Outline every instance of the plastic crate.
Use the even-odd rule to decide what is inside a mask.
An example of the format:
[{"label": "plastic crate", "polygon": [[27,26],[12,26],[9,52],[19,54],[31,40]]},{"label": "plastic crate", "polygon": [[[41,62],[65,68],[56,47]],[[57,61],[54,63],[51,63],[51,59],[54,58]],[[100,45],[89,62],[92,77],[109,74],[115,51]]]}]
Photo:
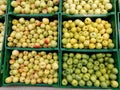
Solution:
[{"label": "plastic crate", "polygon": [[116,12],[119,12],[119,0],[116,0]]},{"label": "plastic crate", "polygon": [[116,0],[117,2],[117,11],[120,11],[120,0]]},{"label": "plastic crate", "polygon": [[117,35],[119,38],[118,43],[119,41],[118,46],[120,50],[120,12],[118,12],[118,17],[117,15],[118,20],[117,18],[118,22],[117,20],[118,24],[118,35]]},{"label": "plastic crate", "polygon": [[[120,52],[112,52],[113,51],[109,52],[110,53],[112,54],[112,56],[114,58],[115,62],[114,62],[114,65],[118,69],[117,79],[119,86],[118,88],[112,88],[110,85],[107,89],[118,90],[120,89],[120,77],[119,76],[120,76],[120,68],[119,67],[120,67],[119,59],[120,59],[119,54],[120,54]],[[72,86],[71,84],[68,83],[68,85],[64,86],[64,85],[62,85],[62,79],[63,79],[62,71],[64,70],[62,69],[63,67],[62,67],[62,64],[63,64],[63,58],[61,58],[61,61],[62,63],[61,63],[61,72],[60,72],[60,86],[61,88],[77,88],[78,89],[81,88],[81,89],[104,89],[100,87],[91,86],[89,87],[85,85],[85,86],[82,87],[82,86]],[[74,52],[74,51],[66,51],[66,50],[63,50],[61,51],[61,57],[63,57],[63,55],[64,53],[74,53],[75,54],[75,53],[80,53],[80,54],[88,54],[88,55],[91,55],[91,54],[96,54],[95,50],[94,52]],[[102,51],[98,53],[106,53],[106,52]],[[107,52],[108,53],[108,52]]]},{"label": "plastic crate", "polygon": [[1,57],[1,51],[0,54],[0,87],[1,85],[2,80],[1,82],[2,78],[2,73],[1,75],[2,72],[2,68],[1,70],[2,64],[1,60],[2,62]]},{"label": "plastic crate", "polygon": [[28,49],[33,50],[39,50],[37,49],[42,50],[49,50],[47,49],[52,50],[58,50],[59,46],[59,31],[60,33],[59,27],[60,23],[59,25],[59,14],[53,14],[45,15],[47,14],[43,15],[34,15],[36,14],[32,15],[19,15],[21,14],[17,15],[10,14],[8,15],[7,16],[7,22],[6,26],[7,26],[6,32],[5,43],[6,48],[10,48],[19,49],[16,47],[9,47],[7,46],[8,40],[7,42],[7,37],[9,37],[9,36],[12,31],[12,23],[11,23],[13,19],[20,19],[18,18],[22,17],[29,20],[30,18],[34,18],[40,20],[43,18],[49,18],[50,21],[52,21],[56,19],[57,21],[58,19],[58,34],[57,47],[53,48],[48,48],[50,47],[46,48],[21,48],[21,50],[30,50]]},{"label": "plastic crate", "polygon": [[4,45],[5,41],[4,43],[6,29],[6,22],[7,18],[6,20],[6,15],[4,15],[0,17],[0,22],[4,23],[4,34],[3,38],[2,49],[0,50],[1,52],[4,48]]},{"label": "plastic crate", "polygon": [[[19,83],[21,82],[16,83],[12,83],[6,84],[5,81],[6,77],[10,76],[9,75],[10,66],[9,68],[10,65],[9,62],[11,54],[14,49],[6,49],[5,52],[5,56],[4,61],[5,59],[4,63],[4,67],[3,72],[4,70],[3,74],[3,78],[2,82],[3,86],[40,86],[43,87],[41,86],[45,87],[47,86],[48,87],[59,87],[59,81],[60,77],[59,79],[60,75],[59,77],[60,73],[59,75],[60,71],[60,67],[59,66],[58,73],[58,83],[50,85],[48,84],[44,84],[42,83],[33,85],[31,84]],[[44,51],[47,53],[51,52],[52,53],[56,52],[58,55],[58,65],[60,65],[61,61],[60,63],[60,58],[59,51],[57,50],[54,50],[50,51]],[[18,50],[21,52],[25,51],[27,50]],[[40,52],[44,50],[39,50],[36,52]],[[33,50],[28,50],[28,52],[31,52]]]},{"label": "plastic crate", "polygon": [[[4,59],[4,50],[5,46],[4,48],[5,40],[5,32],[6,24],[4,27],[4,33],[2,45],[2,49],[0,51],[0,87],[2,83],[1,80],[2,82],[2,75],[3,71],[2,70]],[[7,24],[6,23],[6,15],[2,15],[1,17],[0,15],[0,22]]]},{"label": "plastic crate", "polygon": [[[116,15],[117,14],[112,14],[105,16],[103,15],[102,17],[101,15],[97,16],[98,15],[92,16],[93,15],[89,16],[78,16],[64,15],[65,14],[61,15],[60,20],[61,20],[60,23],[60,31],[61,29],[60,38],[60,47],[62,50],[75,51],[82,51],[80,52],[84,51],[91,52],[97,51],[95,52],[103,51],[103,50],[107,52],[113,50],[111,51],[116,51],[118,48],[118,43],[117,30]],[[110,39],[112,39],[115,46],[114,49],[74,49],[70,48],[72,49],[64,48],[62,46],[62,34],[63,36],[62,29],[63,28],[62,23],[63,21],[72,20],[79,19],[83,21],[86,17],[87,19],[87,17],[91,18],[93,21],[98,18],[102,18],[100,19],[105,20],[109,22],[110,23],[111,23],[113,31],[110,37],[112,38]]]},{"label": "plastic crate", "polygon": [[9,4],[9,0],[7,0],[7,5],[6,14],[8,14],[8,10]]},{"label": "plastic crate", "polygon": [[[16,0],[8,0],[8,4],[9,2],[8,7],[8,13],[12,13],[13,15],[13,13],[16,14],[12,11],[15,9],[11,6],[11,2],[13,1],[17,1]],[[59,13],[59,12],[61,8],[60,7],[60,2],[61,0],[59,1],[58,10],[59,11],[52,13],[50,14],[54,14],[55,13],[55,14]],[[27,14],[22,14],[25,15]],[[40,14],[42,14],[41,12]],[[38,15],[39,15],[39,14],[38,13]]]},{"label": "plastic crate", "polygon": [[[107,14],[82,14],[84,15],[80,14],[73,14],[73,16],[76,15],[82,16],[87,15],[93,15],[91,16],[98,15],[107,15],[109,13],[113,13],[114,12],[115,14],[116,10],[116,0],[110,0],[110,1],[112,5],[112,9],[110,11],[109,10]],[[60,8],[62,9],[60,9],[63,14],[65,14],[63,11],[63,1],[65,0],[60,0],[61,2],[61,7]],[[67,13],[66,15],[68,15]]]}]

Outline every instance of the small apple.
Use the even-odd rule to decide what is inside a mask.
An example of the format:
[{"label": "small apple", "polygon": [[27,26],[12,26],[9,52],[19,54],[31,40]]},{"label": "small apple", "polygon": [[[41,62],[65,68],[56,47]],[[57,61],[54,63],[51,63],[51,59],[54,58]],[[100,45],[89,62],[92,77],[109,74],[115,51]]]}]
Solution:
[{"label": "small apple", "polygon": [[34,48],[40,48],[40,47],[39,43],[35,43]]},{"label": "small apple", "polygon": [[10,64],[14,64],[15,62],[16,61],[12,59],[9,61]]},{"label": "small apple", "polygon": [[73,80],[72,75],[67,75],[67,81],[70,82]]},{"label": "small apple", "polygon": [[114,88],[117,88],[119,86],[117,81],[112,80],[111,82],[111,86]]},{"label": "small apple", "polygon": [[63,79],[62,81],[62,85],[66,86],[68,83],[66,79]]},{"label": "small apple", "polygon": [[74,81],[73,79],[71,83],[72,85],[73,86],[77,86],[78,85],[78,81],[74,79]]},{"label": "small apple", "polygon": [[58,4],[59,2],[59,0],[53,0],[53,3]]},{"label": "small apple", "polygon": [[35,9],[35,4],[32,4],[31,7],[33,9]]},{"label": "small apple", "polygon": [[45,38],[44,41],[47,45],[49,43],[49,39],[47,38]]},{"label": "small apple", "polygon": [[49,46],[46,44],[44,44],[43,47],[46,48]]},{"label": "small apple", "polygon": [[36,24],[37,26],[41,26],[41,22],[40,21],[36,21]]}]

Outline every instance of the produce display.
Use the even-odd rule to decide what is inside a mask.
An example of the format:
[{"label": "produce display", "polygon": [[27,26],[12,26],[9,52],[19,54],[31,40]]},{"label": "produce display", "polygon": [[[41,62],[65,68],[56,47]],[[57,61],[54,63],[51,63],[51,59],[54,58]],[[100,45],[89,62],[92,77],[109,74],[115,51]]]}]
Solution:
[{"label": "produce display", "polygon": [[112,5],[110,1],[111,0],[63,0],[63,12],[67,14],[107,14],[109,10],[110,11],[111,10],[113,6]]},{"label": "produce display", "polygon": [[5,79],[5,83],[18,83],[33,84],[31,85],[38,84],[43,84],[41,83],[52,85],[50,84],[58,83],[58,56],[56,52],[50,53],[52,52],[47,53],[43,51],[39,52],[33,51],[29,52],[27,51],[23,51],[21,52],[17,50],[13,50],[12,53],[12,54],[9,61],[10,65],[10,70],[9,72],[10,76],[9,76]]},{"label": "produce display", "polygon": [[7,1],[8,0],[0,0],[0,16],[6,13]]},{"label": "produce display", "polygon": [[120,46],[119,48],[120,43],[118,39],[119,31],[119,26],[120,21],[119,19],[120,13],[116,11],[118,9],[117,5],[120,6],[120,2],[118,5],[116,0],[0,0],[0,86],[27,86],[50,87],[66,88],[89,89],[120,89],[120,61],[119,63],[120,55],[119,57],[120,51]]},{"label": "produce display", "polygon": [[65,48],[86,49],[86,48],[93,49],[110,49],[114,48],[115,45],[114,44],[111,38],[111,35],[113,31],[111,25],[108,21],[104,20],[103,20],[100,18],[95,19],[95,21],[94,21],[90,18],[86,18],[83,20],[78,19],[72,20],[67,20],[63,21],[62,36],[62,47]]},{"label": "produce display", "polygon": [[111,87],[116,88],[118,87],[118,76],[117,78],[118,71],[117,67],[115,65],[115,61],[112,54],[110,53],[99,53],[93,54],[89,55],[91,54],[77,53],[63,53],[63,57],[62,70],[62,85],[65,86],[69,85],[76,86],[82,86],[80,87],[86,86],[90,87],[93,86],[98,87],[107,88],[111,86]]},{"label": "produce display", "polygon": [[39,13],[48,14],[54,13],[58,11],[59,8],[58,4],[59,6],[59,0],[12,0],[11,5],[14,9],[13,10],[14,13],[19,14],[41,14]]},{"label": "produce display", "polygon": [[2,50],[2,47],[4,35],[4,23],[0,22],[0,50]]},{"label": "produce display", "polygon": [[13,19],[12,22],[12,31],[8,38],[7,37],[8,42],[9,43],[7,43],[9,47],[21,47],[26,48],[24,47],[35,48],[53,48],[57,47],[58,43],[57,44],[58,38],[58,20],[54,20],[50,21],[49,18],[42,18],[42,20],[38,20],[34,18],[30,18],[30,20],[28,20],[24,18],[20,17],[22,18],[17,19]]}]

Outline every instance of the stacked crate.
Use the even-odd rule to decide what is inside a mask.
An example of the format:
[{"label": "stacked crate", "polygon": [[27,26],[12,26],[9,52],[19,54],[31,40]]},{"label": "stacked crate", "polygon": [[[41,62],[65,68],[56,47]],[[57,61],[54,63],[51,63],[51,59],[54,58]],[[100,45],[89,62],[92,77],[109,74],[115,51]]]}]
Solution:
[{"label": "stacked crate", "polygon": [[[82,60],[87,58],[83,58],[86,53],[86,57],[90,57],[89,58],[96,54],[103,53],[101,54],[111,53],[115,61],[115,66],[119,72],[118,48],[118,39],[116,17],[116,0],[110,0],[111,3],[113,8],[106,14],[80,14],[81,12],[83,13],[87,13],[84,11],[78,12],[70,11],[70,7],[66,2],[69,0],[62,0],[61,9],[61,24],[60,22],[61,27],[60,39],[60,47],[62,60],[61,67],[62,67],[60,71],[61,71],[60,79],[61,83],[61,87],[66,88],[95,88],[104,88],[105,82],[103,86],[103,84],[101,80],[99,78],[101,84],[96,85],[97,82],[92,81],[92,79],[90,79],[92,75],[88,74],[89,70],[85,73],[83,72],[81,68],[79,68],[80,70],[79,71],[77,66],[79,63],[81,66],[82,67],[87,67],[89,60],[83,60],[83,63]],[[78,27],[82,27],[79,24],[84,24],[80,22],[83,21],[84,22],[86,18],[90,18],[93,22],[94,21],[98,18],[100,18],[103,20],[107,21],[111,24],[112,30],[112,34],[110,34],[110,38],[112,39],[114,44],[114,48],[110,49],[111,48],[98,48],[97,50],[93,44],[91,46],[85,47],[77,41],[80,40],[75,38],[80,37],[80,33],[79,35],[76,34],[77,30],[75,30],[74,25],[72,22],[78,21],[79,22],[78,26]],[[120,74],[118,72],[116,81],[119,83],[120,78],[119,77]],[[74,10],[76,10],[72,7],[74,7],[74,3],[72,1],[68,1],[72,3],[71,5],[71,9]],[[86,73],[88,73],[87,82],[86,79],[83,79]],[[79,53],[79,57],[82,57],[78,60],[77,61],[76,59],[77,56],[74,55],[78,55]],[[74,2],[76,1],[76,6],[78,5],[77,2],[77,0],[73,0]],[[70,32],[73,32],[74,34],[70,36]],[[80,30],[82,34],[81,28],[79,28],[78,34]],[[89,36],[88,32],[87,32],[83,34],[87,34],[87,36]],[[107,88],[111,88],[110,84],[109,86],[108,84]],[[95,70],[92,68],[94,70],[92,74],[95,74]],[[89,30],[86,26],[86,31]],[[82,38],[81,43],[84,38],[83,36]],[[90,0],[89,3],[94,0]],[[86,1],[80,1],[83,3]],[[70,24],[66,24],[66,22],[68,23],[72,23]],[[75,61],[76,64],[74,64],[74,59]],[[93,61],[94,62],[96,59],[93,60]],[[79,8],[81,8],[80,5]],[[88,8],[87,5],[86,8]],[[76,37],[74,36],[75,34],[76,36]],[[71,37],[71,39],[68,38]],[[80,46],[78,45],[79,43],[80,45]],[[104,62],[103,62],[104,64],[106,63]],[[100,71],[100,69],[97,70]],[[83,8],[85,5],[84,3],[84,5]],[[77,20],[82,20],[80,21]],[[83,32],[85,29],[84,27],[84,29]],[[73,25],[73,29],[72,27]],[[77,27],[76,25],[75,27]],[[96,37],[98,37],[97,35]],[[87,64],[85,64],[86,62]],[[94,63],[93,65],[95,65]],[[88,70],[88,68],[86,69]],[[102,6],[101,7],[102,9]],[[99,24],[98,25],[99,27]],[[77,42],[77,45],[76,43]],[[72,43],[74,44],[71,44]],[[90,48],[92,49],[89,49]],[[91,74],[91,71],[90,72]],[[82,80],[81,78],[82,77]],[[88,78],[89,77],[89,80]]]},{"label": "stacked crate", "polygon": [[[2,83],[2,86],[46,86],[50,87],[71,88],[77,88],[98,89],[105,88],[110,89],[114,89],[111,83],[116,85],[116,82],[111,82],[112,78],[117,81],[119,85],[120,85],[119,53],[118,46],[118,33],[117,29],[116,4],[116,0],[109,0],[112,5],[112,9],[107,12],[103,10],[104,14],[101,14],[98,9],[97,11],[94,5],[94,9],[96,12],[94,15],[92,10],[89,10],[89,14],[81,8],[86,8],[87,9],[92,6],[93,2],[94,1],[98,3],[103,1],[101,0],[81,0],[83,7],[79,6],[76,8],[81,9],[80,14],[74,7],[76,7],[72,1],[76,2],[77,6],[80,0],[29,0],[23,0],[21,6],[21,0],[7,0],[7,13],[1,16],[0,15],[0,20],[5,23],[5,31],[4,40],[1,51],[2,53],[0,60],[0,67],[1,75],[0,79]],[[31,34],[35,34],[34,36],[38,35],[41,31],[37,32],[32,29],[30,21],[31,18],[31,22],[35,22],[34,19],[36,19],[38,23],[38,26],[34,26],[42,30],[42,33],[47,36],[48,32],[47,34],[42,28],[50,28],[42,24],[41,23],[43,18],[48,18],[50,22],[58,19],[57,28],[57,33],[54,34],[57,35],[56,42],[52,42],[52,46],[38,46],[39,39],[43,43],[40,38],[43,38],[43,34],[39,38],[37,37],[38,40],[37,44],[26,45],[26,43],[30,43],[35,41],[34,38],[29,40],[25,41],[26,37],[32,37]],[[28,53],[32,53],[30,57],[37,52],[41,56],[35,60],[36,61],[33,65],[37,65],[40,67],[38,60],[42,60],[47,65],[49,61],[53,65],[52,63],[54,63],[53,56],[47,58],[51,58],[50,61],[43,58],[48,56],[45,54],[53,54],[57,53],[58,57],[54,57],[57,61],[57,65],[52,66],[51,68],[59,68],[56,69],[57,73],[52,71],[53,75],[49,75],[50,79],[44,75],[51,72],[40,68],[33,72],[36,76],[31,76],[31,79],[27,78],[28,73],[26,70],[28,70],[27,65],[29,64],[30,60],[25,61],[24,59],[29,58],[18,55],[22,53],[28,55]],[[101,21],[98,25],[94,24],[95,27],[93,31],[90,24],[96,21],[96,19],[100,20],[104,20],[103,23],[109,25],[107,26],[112,28],[112,33],[110,30],[110,36],[103,35],[107,40],[103,42],[105,45],[101,46],[102,41],[97,45],[95,40],[99,34],[95,35],[98,33],[97,27],[101,28]],[[50,1],[56,2],[57,7],[54,8],[54,10],[59,9],[52,13],[53,9],[47,7],[43,8],[45,5],[44,1],[48,3],[47,5],[53,6],[53,3]],[[38,9],[40,10],[35,10],[36,5],[41,4],[43,6]],[[21,38],[22,33],[23,35],[22,29],[23,31],[26,29],[26,36]],[[90,21],[89,26],[85,26],[85,20]],[[30,8],[21,9],[22,6],[26,7],[27,6],[33,9],[31,12]],[[43,75],[39,77],[36,75],[37,71],[40,71],[40,75]],[[100,3],[98,8],[106,8]],[[21,71],[22,67],[26,67],[24,68],[27,74]],[[55,29],[54,24],[49,33],[53,33],[52,29]],[[29,28],[22,28],[27,24]],[[101,33],[105,33],[107,29],[104,29]],[[90,34],[93,38],[90,42]],[[115,69],[114,73],[111,71],[114,67]],[[27,32],[28,29],[31,29],[32,31]],[[19,65],[15,63],[17,61],[20,63]],[[54,84],[53,80],[54,76],[58,80],[54,79]],[[90,6],[85,2],[89,2]],[[27,20],[26,24],[23,20]],[[23,22],[23,24],[19,24],[19,22]],[[48,44],[48,40],[44,43]],[[39,81],[34,80],[35,77]],[[40,78],[44,78],[43,82]],[[33,5],[34,1],[38,1],[34,4]],[[32,3],[30,7],[29,4],[29,3]],[[89,31],[93,32],[92,35]],[[42,56],[43,52],[45,56]],[[110,67],[107,67],[108,63]],[[37,69],[37,66],[33,69]],[[119,90],[120,86],[117,87]],[[65,10],[65,8],[68,9],[69,10]],[[48,39],[52,37],[47,37]],[[115,65],[111,65],[111,63],[114,64]],[[97,76],[95,75],[97,71]],[[68,5],[71,3],[71,6]],[[119,23],[119,19],[118,17],[118,22]],[[118,27],[119,29],[119,24],[118,23]],[[109,44],[106,41],[110,42]],[[34,60],[31,60],[32,63]],[[41,71],[43,70],[44,74]],[[108,0],[104,0],[107,2]],[[118,12],[118,16],[119,18],[119,14]],[[21,28],[17,27],[21,26]],[[95,36],[96,38],[94,38],[94,34]],[[17,38],[16,40],[13,38]],[[23,42],[22,44],[19,42]],[[68,8],[72,7],[71,9]],[[108,37],[110,38],[109,41]],[[106,69],[109,68],[110,70]],[[103,76],[100,78],[98,77]],[[108,75],[111,74],[111,76]],[[4,63],[3,61],[4,58]],[[32,67],[34,66],[29,66]],[[106,44],[107,43],[107,47]],[[19,57],[19,61],[18,60]]]},{"label": "stacked crate", "polygon": [[[118,37],[119,37],[118,41],[120,41],[120,0],[117,0],[117,8],[118,6],[117,11],[117,19],[118,25],[117,23],[118,27],[117,25],[118,29]],[[118,43],[119,55],[120,53],[120,43]]]},{"label": "stacked crate", "polygon": [[8,4],[7,1],[8,0],[2,0],[4,1],[0,1],[0,9],[1,7],[0,12],[0,87],[2,84],[2,78],[3,70],[4,56],[4,50],[5,46],[4,48],[4,43],[5,37],[4,39],[5,35],[5,31],[6,25],[5,27],[6,23],[6,20],[7,8],[8,5],[6,4]]},{"label": "stacked crate", "polygon": [[[6,17],[7,17],[6,27],[5,44],[5,52],[4,65],[4,69],[2,70],[6,71],[3,73],[3,86],[15,86],[13,85],[22,86],[45,86],[58,87],[59,85],[59,76],[60,71],[56,69],[55,72],[53,71],[50,72],[54,72],[56,74],[55,77],[56,77],[54,81],[56,82],[54,83],[53,81],[52,84],[47,84],[46,81],[47,80],[44,74],[40,77],[38,78],[45,77],[44,82],[40,82],[43,80],[39,79],[38,81],[35,81],[34,77],[31,77],[31,78],[33,82],[27,82],[28,78],[25,82],[25,80],[27,77],[23,79],[24,78],[19,79],[19,81],[15,83],[11,82],[12,83],[6,83],[6,81],[10,82],[9,81],[9,78],[6,80],[6,78],[11,76],[12,76],[10,70],[11,72],[10,67],[13,65],[10,65],[12,61],[9,60],[11,60],[12,52],[15,50],[19,51],[19,53],[27,52],[28,53],[34,52],[35,54],[37,51],[37,54],[41,52],[44,53],[49,54],[49,55],[57,53],[56,62],[59,67],[60,62],[59,47],[59,13],[59,9],[60,5],[59,2],[54,2],[58,8],[56,7],[54,7],[58,9],[58,10],[54,12],[53,12],[46,13],[47,7],[45,9],[44,13],[40,12],[35,12],[31,13],[26,10],[25,10],[24,14],[21,10],[21,12],[17,12],[19,11],[17,7],[17,9],[12,7],[13,4],[13,6],[19,3],[18,8],[20,4],[19,0],[8,0],[9,5],[8,6],[8,13]],[[37,35],[39,35],[38,33],[41,33],[40,29],[42,30],[43,35],[44,34],[49,34],[47,33],[43,33],[47,31],[43,30],[40,28],[40,24],[42,28],[43,27],[46,28],[44,23],[43,26],[42,24],[41,21],[42,23],[43,18],[48,18],[47,21],[49,18],[49,22],[53,22],[54,21],[54,23],[52,23],[50,24],[54,26],[53,27],[48,26],[48,30],[49,29],[49,27],[52,32],[49,32],[53,34],[52,28],[58,32],[55,33],[55,37],[57,34],[57,37],[55,39],[56,42],[54,44],[54,41],[52,46],[42,46],[38,45],[40,41],[34,40],[33,41],[38,41],[33,44],[29,44],[33,42],[29,40],[32,40],[32,38],[28,39],[29,45],[25,45],[26,41],[23,40],[24,39],[23,37],[15,40],[18,40],[16,44],[16,41],[14,40],[15,41],[10,41],[14,39],[10,39],[13,38],[17,37],[16,33],[12,34],[10,34],[14,32],[14,27],[17,24],[19,24],[19,20],[21,18],[28,21],[28,23],[27,25],[31,24],[32,20],[37,20],[39,25],[37,26],[35,25],[35,30],[34,30],[28,32],[26,33],[30,33],[25,36],[25,37],[29,35],[29,37],[33,36],[34,33],[35,38],[37,33]],[[35,0],[25,0],[25,2],[24,1],[21,3],[25,4],[26,1],[27,2],[29,6],[30,1],[33,5],[34,1]],[[42,61],[44,62],[42,63],[48,64],[48,62],[54,63],[55,62],[52,56],[52,61],[46,60],[46,63],[45,62],[45,60]],[[54,20],[56,20],[58,21],[56,25],[58,26],[54,27],[55,22]],[[41,62],[36,61],[36,62],[39,67],[39,63]],[[41,35],[39,39],[43,37],[42,33]],[[21,40],[25,41],[23,43],[19,43],[19,42],[23,41]],[[45,43],[50,43],[50,41],[46,41]],[[39,30],[39,32],[35,31],[36,30],[38,30],[37,28],[39,28]],[[51,74],[48,76],[53,78],[53,76],[50,76]],[[43,59],[42,57],[40,58],[39,56],[39,59]],[[43,68],[41,71],[45,71]],[[18,34],[22,31],[18,32],[20,31],[17,32]],[[35,58],[35,57],[31,59],[33,59],[32,62]],[[22,27],[25,23],[21,25]],[[47,37],[45,36],[45,37],[49,39],[49,37]],[[21,29],[17,27],[18,29],[22,30]],[[30,28],[26,28],[26,29],[30,29],[31,27]],[[47,67],[52,68],[54,67],[49,67],[49,66]],[[38,70],[35,72],[39,71],[41,70]],[[36,4],[39,5],[40,3]],[[36,43],[38,44],[35,45],[35,43]],[[41,42],[44,43],[44,42],[45,41]],[[23,59],[23,57],[20,58]],[[48,73],[48,71],[45,72]],[[50,78],[49,82],[51,80]],[[15,34],[16,36],[14,37]],[[36,38],[37,39],[38,39],[38,37]],[[41,0],[37,0],[39,1]],[[53,11],[53,9],[51,10]],[[17,21],[18,23],[16,23]],[[42,40],[44,40],[43,38]],[[18,56],[17,58],[19,58]],[[14,59],[16,59],[15,57]],[[19,65],[21,65],[20,63]],[[57,77],[57,81],[56,79]],[[34,9],[34,6],[33,7]],[[14,22],[14,25],[13,24]],[[24,31],[24,28],[23,29]],[[50,57],[51,59],[51,56]],[[35,67],[34,68],[35,70]],[[25,84],[26,83],[28,84]]]}]

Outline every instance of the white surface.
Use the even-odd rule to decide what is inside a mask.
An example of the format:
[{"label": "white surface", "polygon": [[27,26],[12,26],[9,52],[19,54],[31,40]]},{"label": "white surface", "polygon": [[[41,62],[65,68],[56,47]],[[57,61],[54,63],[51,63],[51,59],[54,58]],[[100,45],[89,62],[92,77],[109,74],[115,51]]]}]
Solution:
[{"label": "white surface", "polygon": [[[0,87],[0,90],[83,90],[83,89],[68,89],[68,88],[65,88],[65,89],[62,88],[51,88],[51,87]],[[93,90],[93,89],[89,89],[89,90]],[[97,89],[97,90],[101,90],[101,89]],[[87,89],[84,89],[84,90],[87,90]],[[107,89],[107,90],[110,90],[110,89]],[[94,89],[95,90],[95,89]],[[102,89],[103,90],[103,89]],[[105,89],[104,90],[105,90]]]},{"label": "white surface", "polygon": [[45,87],[0,87],[0,90],[83,90],[81,89],[67,89],[69,88],[63,89],[57,88]]}]

